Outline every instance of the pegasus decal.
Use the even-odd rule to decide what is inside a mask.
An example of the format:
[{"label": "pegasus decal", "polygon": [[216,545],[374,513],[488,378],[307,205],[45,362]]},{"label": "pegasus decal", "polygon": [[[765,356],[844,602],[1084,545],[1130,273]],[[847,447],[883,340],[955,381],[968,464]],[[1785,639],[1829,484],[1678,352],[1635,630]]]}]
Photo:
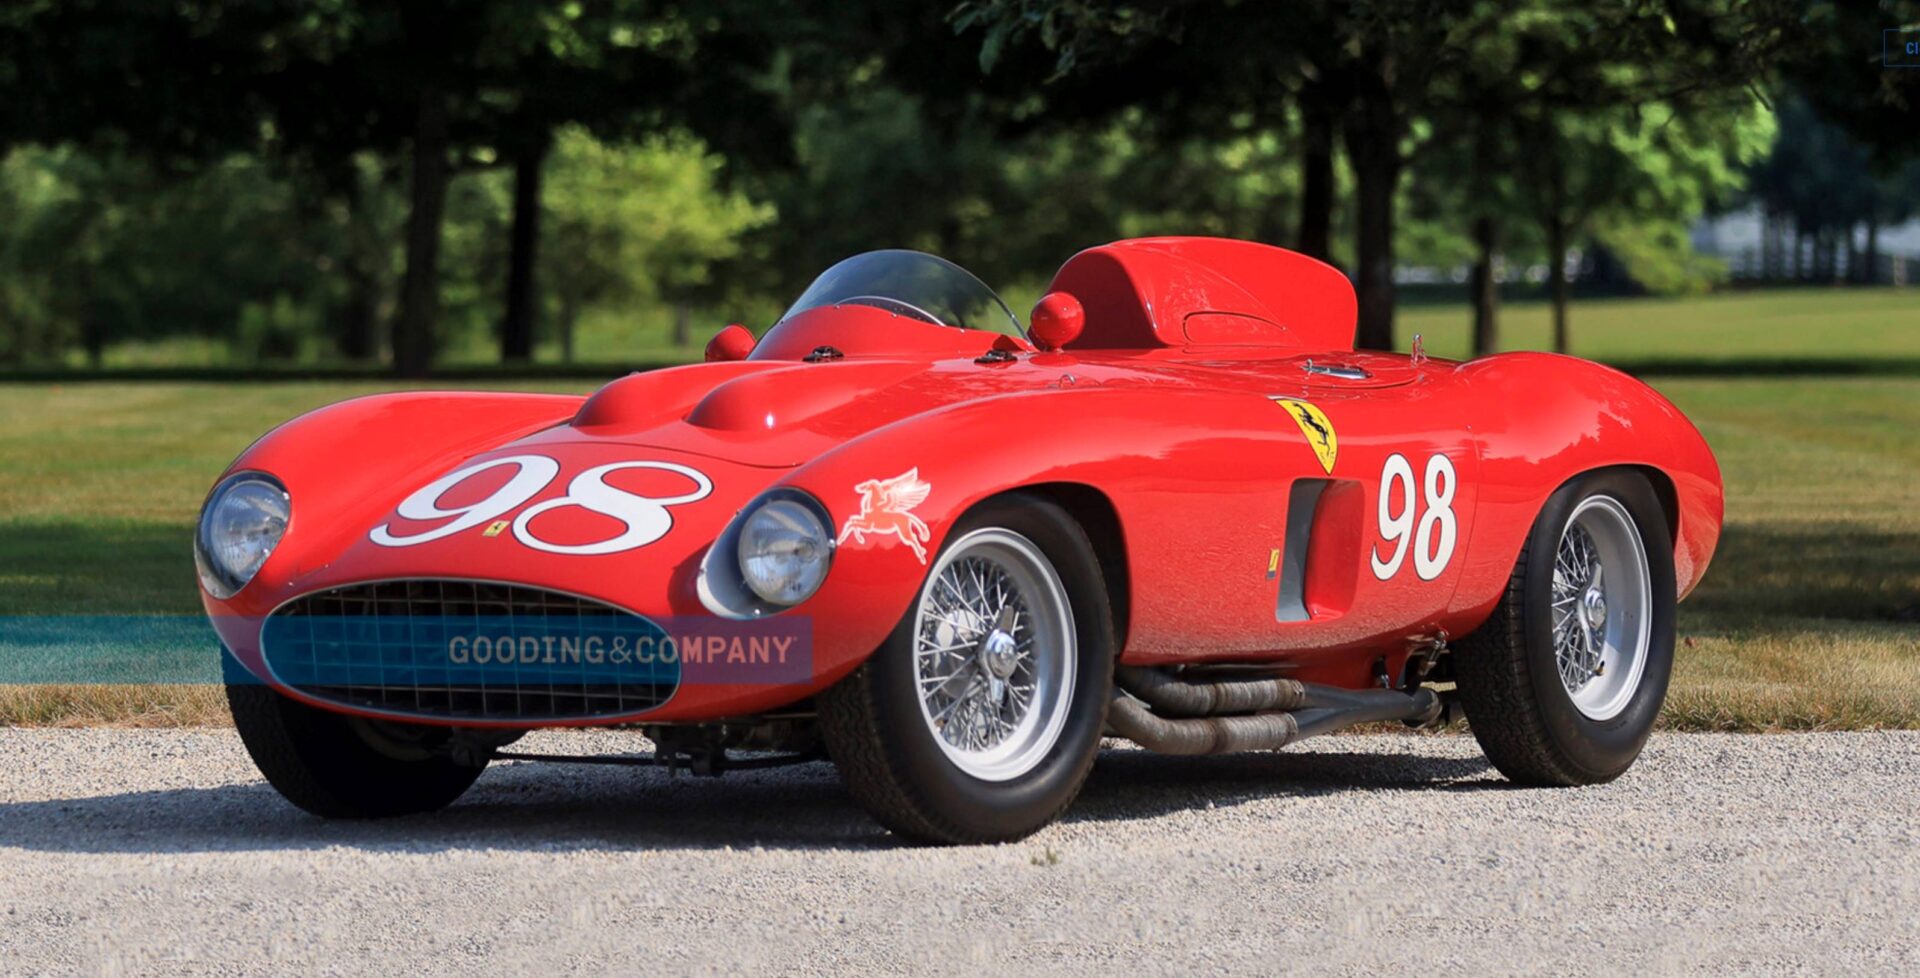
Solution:
[{"label": "pegasus decal", "polygon": [[928,561],[924,545],[930,538],[930,531],[926,524],[910,511],[927,499],[931,485],[920,480],[916,467],[896,477],[863,481],[853,488],[862,495],[859,513],[848,516],[835,542],[842,544],[850,540],[865,545],[867,536],[895,536],[911,550],[922,565]]}]

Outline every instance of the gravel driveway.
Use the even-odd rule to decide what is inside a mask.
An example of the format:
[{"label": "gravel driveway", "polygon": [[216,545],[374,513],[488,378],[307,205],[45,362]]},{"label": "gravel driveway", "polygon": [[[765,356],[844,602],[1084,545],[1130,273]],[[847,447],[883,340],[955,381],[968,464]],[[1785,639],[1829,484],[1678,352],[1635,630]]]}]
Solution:
[{"label": "gravel driveway", "polygon": [[[858,812],[825,764],[701,779],[619,767],[498,764],[457,807],[439,815],[375,824],[322,823],[293,810],[259,782],[234,736],[226,731],[0,730],[0,972],[17,973],[383,974],[776,972],[952,974],[1290,972],[1321,974],[1920,974],[1920,733],[1658,737],[1635,769],[1615,785],[1573,790],[1512,790],[1488,769],[1469,736],[1326,737],[1282,753],[1194,760],[1108,750],[1067,821],[1017,845],[936,850],[899,847]],[[522,750],[630,751],[625,734],[573,733],[529,737]]]}]

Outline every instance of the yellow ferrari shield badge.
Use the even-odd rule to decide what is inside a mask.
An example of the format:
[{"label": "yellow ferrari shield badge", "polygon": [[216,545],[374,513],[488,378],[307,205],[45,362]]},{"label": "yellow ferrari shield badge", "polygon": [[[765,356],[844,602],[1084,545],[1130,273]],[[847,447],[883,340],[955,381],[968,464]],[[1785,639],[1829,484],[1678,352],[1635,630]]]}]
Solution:
[{"label": "yellow ferrari shield badge", "polygon": [[1338,439],[1330,420],[1322,410],[1307,402],[1273,396],[1273,401],[1287,411],[1297,424],[1327,474],[1332,474],[1338,451]]}]

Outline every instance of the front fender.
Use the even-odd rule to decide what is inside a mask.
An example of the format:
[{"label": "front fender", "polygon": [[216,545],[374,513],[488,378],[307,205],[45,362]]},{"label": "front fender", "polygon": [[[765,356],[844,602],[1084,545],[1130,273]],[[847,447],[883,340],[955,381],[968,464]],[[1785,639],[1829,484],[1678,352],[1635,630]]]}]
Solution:
[{"label": "front fender", "polygon": [[[1089,487],[1105,496],[1125,530],[1122,543],[1130,567],[1176,566],[1195,561],[1231,559],[1209,550],[1227,526],[1252,538],[1279,538],[1286,509],[1279,501],[1293,478],[1321,472],[1311,450],[1266,398],[1256,394],[1161,387],[1120,389],[1085,387],[1011,394],[960,404],[904,420],[863,435],[794,472],[785,483],[806,490],[827,505],[841,537],[833,571],[805,612],[853,628],[843,648],[873,650],[907,611],[933,559],[959,519],[983,499],[1021,487],[1063,483]],[[1208,612],[1223,596],[1209,591],[1203,575],[1156,575],[1154,588],[1135,586],[1128,599],[1149,621],[1181,621],[1180,641],[1201,645],[1234,640],[1227,615]],[[904,513],[863,511],[863,485],[905,477],[926,486],[925,498]],[[818,666],[836,677],[858,665],[859,657]],[[1246,419],[1242,422],[1195,424],[1194,419]],[[1273,451],[1249,451],[1261,441],[1277,444]]]},{"label": "front fender", "polygon": [[[566,395],[434,392],[369,395],[323,407],[280,425],[245,450],[221,476],[244,470],[267,472],[283,482],[292,501],[292,516],[284,538],[257,575],[274,581],[297,576],[296,569],[324,566],[359,537],[327,530],[345,526],[364,526],[388,511],[419,482],[420,474],[444,471],[475,454],[567,420],[577,411],[583,398]],[[252,589],[244,589],[230,601],[220,602],[202,592],[203,603],[214,616],[262,614],[271,609],[251,607]]]}]

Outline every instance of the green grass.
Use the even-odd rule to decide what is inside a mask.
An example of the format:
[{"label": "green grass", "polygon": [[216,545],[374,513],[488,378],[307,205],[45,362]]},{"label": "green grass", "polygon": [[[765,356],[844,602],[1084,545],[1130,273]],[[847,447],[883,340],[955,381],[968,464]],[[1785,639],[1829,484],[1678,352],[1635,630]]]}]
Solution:
[{"label": "green grass", "polygon": [[[1671,299],[1611,299],[1578,301],[1570,308],[1569,331],[1573,354],[1607,362],[1805,360],[1836,362],[1920,358],[1920,290],[1879,288],[1848,290],[1817,289],[1746,292]],[[1415,333],[1423,334],[1427,353],[1462,358],[1470,352],[1470,314],[1464,306],[1403,307],[1395,328],[1399,348],[1406,349]],[[1551,307],[1536,301],[1503,304],[1500,320],[1502,350],[1551,348]]]},{"label": "green grass", "polygon": [[1680,611],[1681,646],[1667,712],[1669,724],[1698,729],[1920,727],[1920,437],[1920,378],[1689,379],[1653,382],[1698,423],[1720,459],[1727,491],[1727,521],[1718,553],[1704,581]]},{"label": "green grass", "polygon": [[[1679,662],[1665,721],[1674,728],[1727,730],[1920,727],[1920,377],[1652,378],[1699,424],[1720,457],[1728,488],[1728,522],[1721,549],[1703,585],[1681,609]],[[198,610],[190,553],[191,526],[204,489],[229,460],[271,425],[315,406],[394,386],[377,383],[154,383],[0,384],[0,615],[194,613]],[[1920,293],[1846,292],[1586,304],[1576,308],[1575,328],[1583,353],[1628,349],[1612,331],[1697,357],[1750,352],[1741,336],[1779,356],[1819,353],[1823,307],[1838,325],[1827,333],[1826,350],[1835,356],[1920,355]],[[194,687],[0,688],[0,723],[199,722],[220,717],[219,697]],[[1429,349],[1442,354],[1465,333],[1463,310],[1419,310],[1401,328],[1428,330]],[[1540,332],[1528,308],[1509,308],[1509,335],[1517,344]],[[592,382],[561,381],[493,386],[583,392]]]}]

